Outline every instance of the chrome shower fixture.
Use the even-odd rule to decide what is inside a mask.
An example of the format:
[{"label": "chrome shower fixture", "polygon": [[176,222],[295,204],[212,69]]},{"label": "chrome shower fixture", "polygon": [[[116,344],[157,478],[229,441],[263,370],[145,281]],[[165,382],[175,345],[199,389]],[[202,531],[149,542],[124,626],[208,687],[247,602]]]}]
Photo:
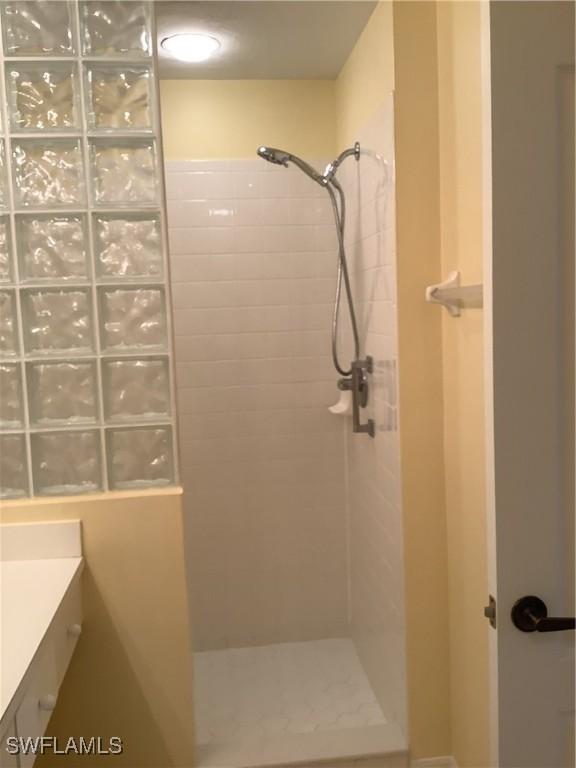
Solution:
[{"label": "chrome shower fixture", "polygon": [[257,153],[260,157],[273,164],[287,166],[291,163],[297,166],[307,175],[315,181],[325,187],[332,181],[339,166],[343,160],[350,156],[354,156],[357,161],[360,159],[360,145],[357,141],[353,147],[345,150],[333,161],[327,165],[323,175],[299,157],[283,150],[271,147],[263,146],[258,148]]},{"label": "chrome shower fixture", "polygon": [[260,157],[274,164],[288,166],[288,163],[291,158],[290,154],[281,150],[270,147],[262,146],[258,148],[257,153]]},{"label": "chrome shower fixture", "polygon": [[[368,395],[368,384],[367,373],[371,373],[372,359],[360,360],[360,343],[348,269],[344,240],[345,218],[345,193],[335,176],[341,163],[348,157],[353,156],[358,162],[360,158],[360,145],[357,141],[354,146],[343,151],[337,158],[327,165],[323,175],[299,157],[283,150],[271,147],[261,146],[257,149],[258,156],[271,163],[287,167],[291,163],[295,165],[314,181],[322,186],[329,194],[334,214],[338,241],[338,271],[332,323],[332,358],[337,372],[344,377],[339,383],[340,389],[351,389],[353,397],[353,432],[364,432],[374,437],[374,422],[370,418],[367,424],[360,425],[359,408],[366,406]],[[339,316],[342,282],[345,288],[354,342],[354,359],[349,368],[345,368],[340,364],[337,347]]]},{"label": "chrome shower fixture", "polygon": [[345,251],[344,237],[346,204],[344,191],[335,176],[338,168],[345,158],[352,156],[359,162],[360,156],[360,145],[357,141],[353,147],[345,150],[333,161],[327,165],[324,174],[319,173],[310,165],[299,157],[281,149],[261,145],[257,150],[258,156],[273,164],[280,165],[287,167],[291,163],[300,169],[310,178],[322,186],[326,190],[330,197],[334,215],[338,240],[338,271],[332,325],[332,356],[335,367],[338,373],[345,377],[351,377],[353,373],[352,365],[346,369],[340,363],[338,357],[337,344],[341,290],[344,282],[354,341],[354,358],[358,361],[360,352],[359,337]]},{"label": "chrome shower fixture", "polygon": [[287,166],[291,163],[295,165],[313,180],[322,185],[325,185],[324,177],[311,166],[303,160],[297,156],[282,150],[270,147],[262,146],[257,149],[257,154],[262,158],[273,164]]},{"label": "chrome shower fixture", "polygon": [[360,158],[360,146],[359,142],[355,142],[354,146],[345,150],[333,161],[327,165],[323,175],[323,183],[326,184],[333,179],[339,166],[343,160],[350,156],[354,156],[358,162]]}]

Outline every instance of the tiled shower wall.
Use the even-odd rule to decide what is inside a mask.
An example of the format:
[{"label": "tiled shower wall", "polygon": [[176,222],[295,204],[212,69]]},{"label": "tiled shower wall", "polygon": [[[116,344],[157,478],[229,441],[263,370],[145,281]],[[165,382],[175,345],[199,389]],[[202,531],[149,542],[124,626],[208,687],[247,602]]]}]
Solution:
[{"label": "tiled shower wall", "polygon": [[336,267],[335,236],[327,193],[296,170],[275,167],[258,160],[167,163],[166,172],[173,291],[182,476],[188,526],[187,552],[196,650],[345,636],[347,632],[347,564],[345,501],[344,422],[327,411],[337,399],[336,378],[330,358],[330,326]]},{"label": "tiled shower wall", "polygon": [[[376,419],[376,438],[352,434],[350,418],[335,417],[326,410],[337,399],[336,378],[330,358],[330,324],[336,273],[334,227],[327,194],[299,172],[254,161],[168,162],[166,167],[183,479],[188,526],[188,564],[196,649],[204,650],[351,635],[387,719],[405,726],[403,548],[399,485],[399,445],[397,406],[396,277],[395,264],[393,114],[391,97],[358,135],[363,149],[360,164],[347,160],[339,171],[348,202],[347,240],[363,350],[375,360],[370,406],[361,416]],[[344,339],[342,360],[350,358],[349,339]],[[346,307],[342,309],[344,337],[349,331]]]},{"label": "tiled shower wall", "polygon": [[168,484],[175,480],[172,420],[170,333],[163,228],[160,149],[156,143],[159,121],[156,97],[152,3],[127,0],[68,2],[62,0],[6,1],[0,4],[2,26],[0,176],[0,464],[1,496],[51,495]]},{"label": "tiled shower wall", "polygon": [[342,165],[341,178],[349,204],[347,247],[351,267],[363,354],[372,355],[374,363],[369,406],[363,416],[375,419],[376,434],[373,440],[347,430],[348,507],[350,524],[350,594],[351,632],[363,664],[386,717],[406,729],[406,687],[404,631],[403,543],[400,492],[399,439],[397,404],[397,333],[393,103],[391,96],[357,134],[363,150],[360,163]]}]

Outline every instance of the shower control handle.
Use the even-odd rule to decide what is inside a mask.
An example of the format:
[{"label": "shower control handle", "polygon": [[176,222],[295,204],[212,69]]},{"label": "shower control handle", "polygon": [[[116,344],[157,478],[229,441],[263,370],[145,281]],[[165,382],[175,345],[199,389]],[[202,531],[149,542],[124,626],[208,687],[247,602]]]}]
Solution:
[{"label": "shower control handle", "polygon": [[351,385],[352,393],[352,406],[353,428],[353,433],[365,433],[374,438],[375,432],[374,421],[370,419],[363,425],[360,420],[360,408],[366,407],[368,400],[368,379],[367,374],[372,372],[373,368],[373,362],[371,357],[367,356],[364,360],[354,360],[351,365],[352,371]]}]

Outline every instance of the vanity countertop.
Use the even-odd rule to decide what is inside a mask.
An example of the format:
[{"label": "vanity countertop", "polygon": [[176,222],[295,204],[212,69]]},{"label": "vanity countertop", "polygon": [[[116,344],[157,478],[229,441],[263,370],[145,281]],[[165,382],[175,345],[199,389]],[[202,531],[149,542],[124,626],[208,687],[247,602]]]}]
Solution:
[{"label": "vanity countertop", "polygon": [[[26,537],[32,545],[28,547],[12,546],[12,541],[26,526],[17,526],[18,530],[6,531],[11,526],[1,526],[3,558],[0,562],[0,670],[0,719],[1,721],[20,687],[49,628],[71,586],[78,580],[83,568],[83,561],[78,546],[73,546],[73,556],[53,556],[68,553],[68,546],[61,553],[58,547],[48,547],[44,558],[33,544],[33,539]],[[56,526],[40,531],[42,541],[48,544],[57,531]],[[29,531],[24,530],[25,534],[38,533],[30,527]],[[79,543],[79,523],[77,539]],[[33,559],[24,559],[30,555]]]}]

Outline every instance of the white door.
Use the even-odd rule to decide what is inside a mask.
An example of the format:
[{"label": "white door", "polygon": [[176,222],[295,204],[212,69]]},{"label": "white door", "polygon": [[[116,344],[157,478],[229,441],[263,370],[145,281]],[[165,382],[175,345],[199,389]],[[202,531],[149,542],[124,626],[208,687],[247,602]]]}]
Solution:
[{"label": "white door", "polygon": [[[574,630],[520,632],[510,616],[516,600],[533,595],[545,602],[550,617],[574,617],[574,74],[574,5],[570,2],[496,2],[489,6],[491,183],[490,252],[487,259],[486,309],[488,418],[489,494],[491,505],[489,548],[491,565],[490,588],[496,598],[497,624],[491,635],[493,671],[493,763],[503,768],[562,768],[574,765]],[[537,605],[517,612],[526,629],[534,628]],[[539,622],[538,630],[552,627]]]}]

